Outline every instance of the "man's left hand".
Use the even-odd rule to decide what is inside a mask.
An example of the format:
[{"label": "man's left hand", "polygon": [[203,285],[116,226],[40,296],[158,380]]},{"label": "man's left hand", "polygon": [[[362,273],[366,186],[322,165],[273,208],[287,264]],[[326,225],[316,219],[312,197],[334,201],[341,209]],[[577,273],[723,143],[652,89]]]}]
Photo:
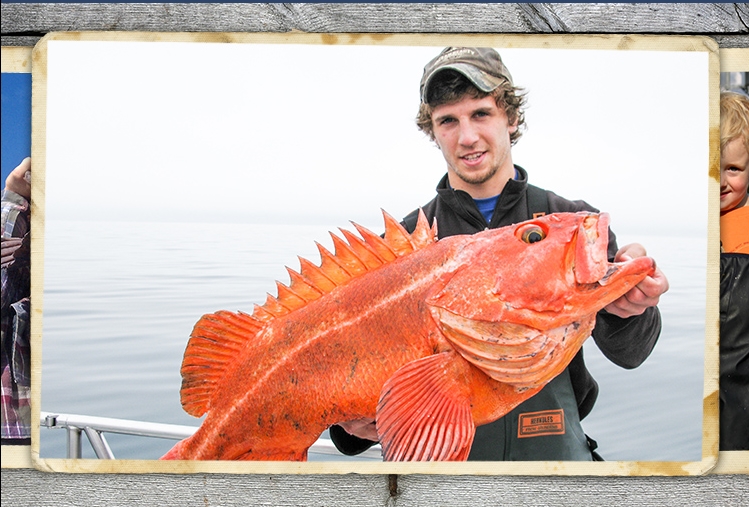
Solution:
[{"label": "man's left hand", "polygon": [[[669,288],[668,280],[661,270],[656,265],[655,272],[652,276],[648,276],[632,289],[616,300],[605,307],[606,312],[625,318],[642,314],[647,308],[657,305],[661,294],[665,293]],[[622,262],[647,255],[645,248],[641,244],[633,243],[620,248],[615,257],[614,262]]]}]

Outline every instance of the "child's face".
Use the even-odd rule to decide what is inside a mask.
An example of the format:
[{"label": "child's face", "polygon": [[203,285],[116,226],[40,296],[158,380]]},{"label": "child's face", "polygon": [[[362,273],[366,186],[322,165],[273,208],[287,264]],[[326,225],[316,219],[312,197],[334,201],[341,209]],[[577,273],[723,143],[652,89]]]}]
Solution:
[{"label": "child's face", "polygon": [[728,143],[721,152],[720,205],[720,211],[727,211],[745,205],[747,201],[747,190],[749,187],[749,154],[744,145],[743,139],[737,138]]}]

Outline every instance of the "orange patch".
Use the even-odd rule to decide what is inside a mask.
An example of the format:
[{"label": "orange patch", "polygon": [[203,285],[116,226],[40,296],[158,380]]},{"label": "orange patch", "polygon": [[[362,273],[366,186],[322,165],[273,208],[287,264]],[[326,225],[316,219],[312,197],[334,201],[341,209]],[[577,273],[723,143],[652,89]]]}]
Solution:
[{"label": "orange patch", "polygon": [[519,414],[518,438],[524,438],[549,435],[560,435],[565,433],[565,427],[564,412],[563,409],[552,410]]}]

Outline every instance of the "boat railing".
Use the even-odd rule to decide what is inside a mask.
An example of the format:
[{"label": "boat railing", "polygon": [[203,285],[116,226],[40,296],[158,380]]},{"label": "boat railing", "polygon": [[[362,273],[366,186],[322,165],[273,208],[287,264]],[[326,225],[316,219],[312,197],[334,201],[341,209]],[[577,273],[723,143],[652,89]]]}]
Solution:
[{"label": "boat railing", "polygon": [[[64,414],[48,412],[40,412],[40,426],[52,429],[65,429],[67,433],[67,459],[80,459],[82,455],[82,435],[85,434],[94,452],[99,459],[116,459],[105,437],[105,433],[114,433],[146,437],[181,440],[192,435],[199,428],[191,426],[145,422],[141,421],[72,414]],[[340,453],[329,439],[320,438],[310,448],[308,452],[310,456],[315,455],[338,456],[343,459],[349,458]],[[356,456],[355,458],[382,461],[381,448],[377,445]]]}]

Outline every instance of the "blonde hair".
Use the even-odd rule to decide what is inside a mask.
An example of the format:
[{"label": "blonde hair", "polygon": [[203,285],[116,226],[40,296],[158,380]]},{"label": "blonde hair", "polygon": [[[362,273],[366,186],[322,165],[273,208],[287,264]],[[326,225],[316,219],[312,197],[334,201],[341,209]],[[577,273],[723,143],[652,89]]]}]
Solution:
[{"label": "blonde hair", "polygon": [[723,150],[728,143],[738,138],[742,138],[745,149],[749,152],[749,97],[740,93],[735,92],[723,91],[720,95],[720,146]]}]

